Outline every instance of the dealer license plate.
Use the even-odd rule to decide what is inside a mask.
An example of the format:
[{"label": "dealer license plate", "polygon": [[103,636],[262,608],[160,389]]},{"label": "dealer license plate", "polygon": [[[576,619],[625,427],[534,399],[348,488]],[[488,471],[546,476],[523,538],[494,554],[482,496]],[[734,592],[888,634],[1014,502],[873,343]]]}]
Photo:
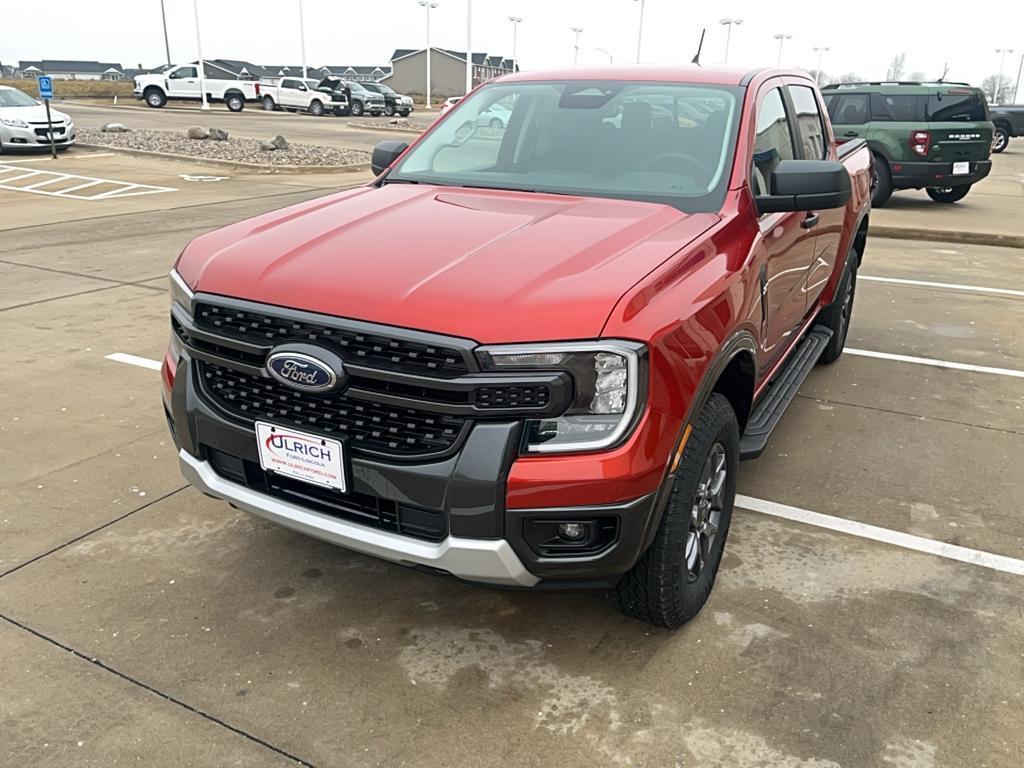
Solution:
[{"label": "dealer license plate", "polygon": [[966,161],[962,162],[953,162],[952,175],[964,175],[970,173],[970,161]]},{"label": "dealer license plate", "polygon": [[263,469],[298,480],[316,485],[332,488],[345,492],[347,488],[343,444],[339,441],[277,425],[261,422],[255,422],[260,463]]}]

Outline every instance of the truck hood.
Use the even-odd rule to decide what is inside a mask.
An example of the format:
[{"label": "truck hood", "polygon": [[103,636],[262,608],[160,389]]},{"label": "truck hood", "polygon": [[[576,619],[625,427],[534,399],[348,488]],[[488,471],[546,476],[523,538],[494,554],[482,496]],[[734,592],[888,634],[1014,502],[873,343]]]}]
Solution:
[{"label": "truck hood", "polygon": [[482,343],[597,338],[617,300],[640,279],[719,220],[715,214],[686,214],[662,204],[568,196],[392,183],[380,188],[363,187],[270,213],[217,230],[194,240],[179,257],[178,272],[194,290],[322,313],[470,338]]}]

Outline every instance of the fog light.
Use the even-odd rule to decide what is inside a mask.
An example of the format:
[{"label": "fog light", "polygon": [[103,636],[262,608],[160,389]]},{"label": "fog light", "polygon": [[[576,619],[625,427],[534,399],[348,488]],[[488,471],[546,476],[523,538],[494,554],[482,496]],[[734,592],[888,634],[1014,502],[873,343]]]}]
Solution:
[{"label": "fog light", "polygon": [[558,527],[558,535],[562,538],[571,541],[578,541],[584,538],[586,534],[586,526],[581,523],[561,523]]}]

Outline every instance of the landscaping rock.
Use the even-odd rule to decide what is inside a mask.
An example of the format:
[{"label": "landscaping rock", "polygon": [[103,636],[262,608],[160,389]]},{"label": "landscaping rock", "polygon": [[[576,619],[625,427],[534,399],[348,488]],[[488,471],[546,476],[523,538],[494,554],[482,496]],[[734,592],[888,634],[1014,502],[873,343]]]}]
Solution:
[{"label": "landscaping rock", "polygon": [[275,149],[284,150],[288,149],[289,145],[285,138],[281,135],[276,135],[270,142],[274,147]]},{"label": "landscaping rock", "polygon": [[115,123],[108,123],[101,127],[100,131],[111,133],[121,133],[131,131],[128,127],[121,123]]},{"label": "landscaping rock", "polygon": [[187,134],[187,138],[195,140],[203,140],[208,139],[210,135],[208,131],[200,127],[194,126],[188,129]]},{"label": "landscaping rock", "polygon": [[227,141],[229,137],[228,132],[218,128],[209,128],[209,138],[214,141]]},{"label": "landscaping rock", "polygon": [[277,146],[273,142],[269,141],[261,141],[258,148],[262,151],[277,151]]}]

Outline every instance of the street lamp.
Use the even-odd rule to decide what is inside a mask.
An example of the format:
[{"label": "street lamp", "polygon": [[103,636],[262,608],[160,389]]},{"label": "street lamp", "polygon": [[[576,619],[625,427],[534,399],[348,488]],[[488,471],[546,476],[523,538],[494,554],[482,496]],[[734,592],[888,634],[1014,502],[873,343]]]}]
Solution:
[{"label": "street lamp", "polygon": [[822,58],[824,53],[829,51],[831,49],[826,46],[822,46],[818,47],[813,47],[813,51],[817,52],[818,55],[817,60],[817,66],[815,72],[815,83],[819,85],[821,70]]},{"label": "street lamp", "polygon": [[777,67],[781,67],[781,63],[784,41],[792,38],[792,34],[779,33],[774,35],[773,38],[779,41],[777,63]]},{"label": "street lamp", "polygon": [[418,4],[426,9],[426,93],[425,95],[426,99],[425,110],[431,110],[431,56],[430,25],[430,9],[438,7],[439,3],[431,0],[418,0]]},{"label": "street lamp", "polygon": [[305,50],[304,31],[304,27],[303,4],[302,0],[298,0],[300,29],[300,37],[302,73],[303,80],[307,78],[306,54]]},{"label": "street lamp", "polygon": [[197,41],[199,77],[202,104],[201,105],[201,110],[209,110],[210,106],[207,100],[207,96],[205,88],[205,64],[202,53],[198,6],[198,0],[193,0],[194,10],[194,15]]},{"label": "street lamp", "polygon": [[513,25],[513,36],[512,59],[512,72],[516,73],[517,55],[517,26],[525,20],[521,17],[513,16],[509,16],[508,19]]},{"label": "street lamp", "polygon": [[167,62],[168,68],[171,64],[171,57],[170,52],[165,9],[164,4],[164,0],[160,0],[161,4],[161,12],[163,24]]},{"label": "street lamp", "polygon": [[999,104],[999,97],[1001,89],[1005,58],[1006,54],[1012,54],[1015,49],[1002,48],[998,48],[994,51],[1000,55],[1000,61],[999,72],[993,96],[993,103]]},{"label": "street lamp", "polygon": [[574,52],[574,65],[578,63],[579,49],[579,38],[580,34],[584,31],[582,27],[573,26],[569,29],[575,33]]},{"label": "street lamp", "polygon": [[742,24],[744,20],[737,18],[722,18],[719,23],[727,28],[727,36],[725,50],[725,59],[724,63],[728,64],[728,58],[731,35],[731,30],[733,26],[738,26]]},{"label": "street lamp", "polygon": [[472,89],[472,69],[473,65],[472,58],[472,0],[467,0],[467,32],[466,55],[465,86],[465,94],[468,94]]},{"label": "street lamp", "polygon": [[605,49],[601,48],[596,48],[595,51],[596,52],[602,53],[608,57],[609,64],[613,64],[614,60],[612,54]]},{"label": "street lamp", "polygon": [[644,11],[645,5],[645,0],[639,0],[640,4],[640,10],[638,26],[637,41],[636,63],[640,64],[641,56],[641,50],[643,26]]}]

